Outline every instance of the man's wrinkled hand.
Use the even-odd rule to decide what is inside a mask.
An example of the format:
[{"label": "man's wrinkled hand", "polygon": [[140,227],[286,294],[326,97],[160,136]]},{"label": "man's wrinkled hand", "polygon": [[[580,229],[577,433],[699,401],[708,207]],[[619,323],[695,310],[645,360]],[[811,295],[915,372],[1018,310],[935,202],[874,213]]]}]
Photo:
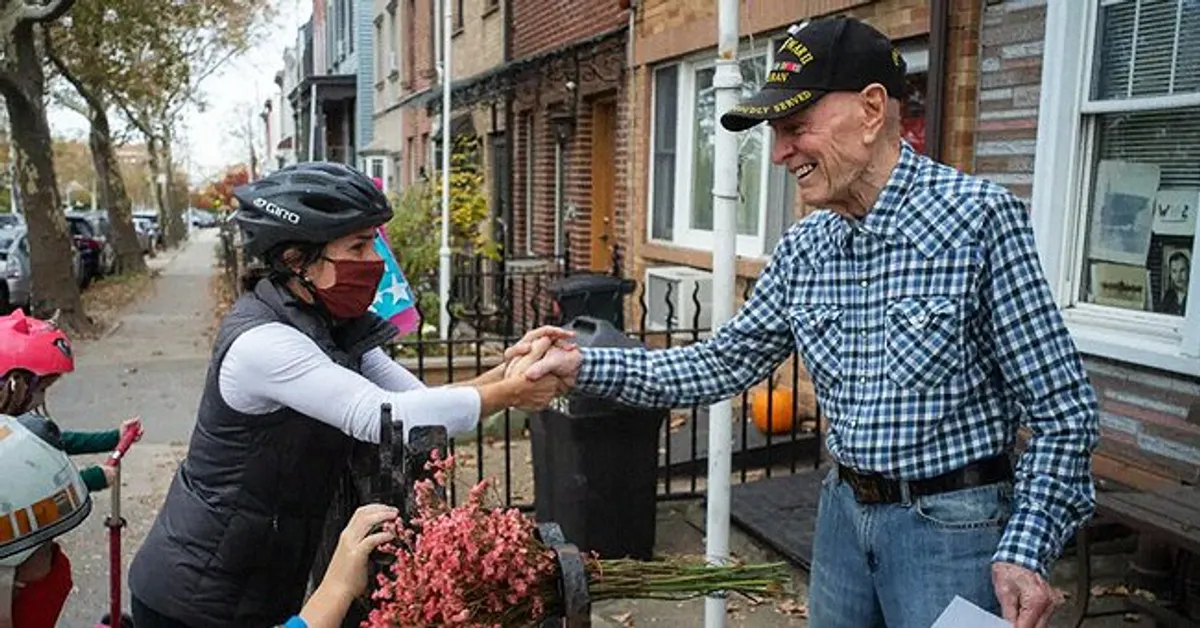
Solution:
[{"label": "man's wrinkled hand", "polygon": [[1023,567],[1009,563],[997,562],[992,565],[992,579],[997,598],[1001,605],[1003,618],[1013,624],[1014,628],[1044,628],[1049,625],[1049,620],[1055,609],[1063,600],[1062,596],[1037,573]]},{"label": "man's wrinkled hand", "polygon": [[582,363],[582,352],[572,347],[566,349],[555,346],[549,349],[542,358],[532,364],[525,371],[525,376],[531,380],[539,380],[547,376],[552,376],[560,380],[569,388],[574,388],[576,377]]}]

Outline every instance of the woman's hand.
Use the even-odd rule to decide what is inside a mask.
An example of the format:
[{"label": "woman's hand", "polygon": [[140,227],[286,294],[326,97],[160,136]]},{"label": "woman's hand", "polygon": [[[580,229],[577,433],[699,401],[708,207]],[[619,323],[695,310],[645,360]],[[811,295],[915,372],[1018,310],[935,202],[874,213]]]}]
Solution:
[{"label": "woman's hand", "polygon": [[543,326],[528,332],[518,343],[507,349],[504,354],[504,360],[509,363],[532,352],[535,341],[544,338],[550,339],[552,344],[556,345],[560,348],[567,350],[575,348],[574,344],[569,341],[575,336],[574,332],[553,326]]},{"label": "woman's hand", "polygon": [[556,377],[547,377],[534,381],[525,376],[526,371],[555,347],[556,340],[554,336],[548,334],[535,338],[530,345],[528,351],[516,359],[509,362],[505,372],[505,383],[513,387],[513,407],[524,410],[533,411],[545,408],[556,398],[568,390],[562,380]]}]

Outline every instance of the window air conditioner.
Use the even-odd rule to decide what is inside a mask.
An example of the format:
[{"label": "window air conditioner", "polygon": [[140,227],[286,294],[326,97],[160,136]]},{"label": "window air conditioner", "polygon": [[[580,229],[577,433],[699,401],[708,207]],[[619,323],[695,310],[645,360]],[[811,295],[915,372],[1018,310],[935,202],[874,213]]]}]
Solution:
[{"label": "window air conditioner", "polygon": [[[683,266],[650,267],[646,270],[645,287],[646,327],[650,330],[680,329],[690,333],[694,329],[708,330],[711,326],[712,316],[712,277],[710,272]],[[708,336],[710,332],[704,332],[700,336]],[[699,311],[697,316],[697,301]]]}]

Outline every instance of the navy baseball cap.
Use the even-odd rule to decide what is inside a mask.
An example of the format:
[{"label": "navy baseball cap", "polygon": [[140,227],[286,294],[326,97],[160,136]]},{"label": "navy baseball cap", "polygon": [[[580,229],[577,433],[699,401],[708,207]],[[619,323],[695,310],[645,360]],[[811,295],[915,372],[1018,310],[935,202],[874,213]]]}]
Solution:
[{"label": "navy baseball cap", "polygon": [[863,22],[849,17],[831,17],[802,22],[788,28],[788,37],[777,50],[765,83],[757,94],[740,102],[721,117],[721,126],[736,133],[751,128],[762,122],[787,117],[811,105],[830,92],[843,91],[859,91],[874,83],[882,84],[890,98],[900,99],[904,98],[906,65],[900,53],[883,33]]}]

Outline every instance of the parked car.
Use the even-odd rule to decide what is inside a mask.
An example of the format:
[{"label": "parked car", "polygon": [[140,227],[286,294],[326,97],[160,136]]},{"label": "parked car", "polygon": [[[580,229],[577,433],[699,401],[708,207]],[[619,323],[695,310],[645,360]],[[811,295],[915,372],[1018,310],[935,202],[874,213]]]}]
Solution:
[{"label": "parked car", "polygon": [[154,249],[159,250],[165,250],[165,244],[162,231],[157,212],[153,210],[135,210],[133,213],[133,218],[135,222],[142,222],[147,232]]},{"label": "parked car", "polygon": [[0,213],[0,229],[17,228],[24,228],[25,223],[24,218],[21,214],[13,213]]},{"label": "parked car", "polygon": [[133,227],[138,241],[139,249],[143,254],[152,257],[157,253],[151,236],[150,229],[147,222],[134,217],[132,220]]},{"label": "parked car", "polygon": [[194,208],[188,208],[186,218],[190,226],[201,228],[209,228],[216,227],[218,223],[216,217],[213,213],[207,211]]},{"label": "parked car", "polygon": [[106,209],[96,211],[70,211],[66,214],[69,220],[84,220],[90,225],[92,238],[98,242],[100,247],[98,257],[97,269],[100,276],[107,276],[117,274],[120,270],[118,266],[118,259],[115,248],[115,240]]},{"label": "parked car", "polygon": [[103,246],[102,242],[98,239],[90,222],[82,217],[68,215],[67,219],[69,231],[81,260],[77,267],[79,271],[76,278],[81,289],[88,286],[94,278],[100,276],[100,257]]},{"label": "parked car", "polygon": [[32,282],[28,240],[25,227],[0,227],[0,274],[5,279],[0,285],[0,311],[6,313],[18,307],[28,309],[31,299]]}]

